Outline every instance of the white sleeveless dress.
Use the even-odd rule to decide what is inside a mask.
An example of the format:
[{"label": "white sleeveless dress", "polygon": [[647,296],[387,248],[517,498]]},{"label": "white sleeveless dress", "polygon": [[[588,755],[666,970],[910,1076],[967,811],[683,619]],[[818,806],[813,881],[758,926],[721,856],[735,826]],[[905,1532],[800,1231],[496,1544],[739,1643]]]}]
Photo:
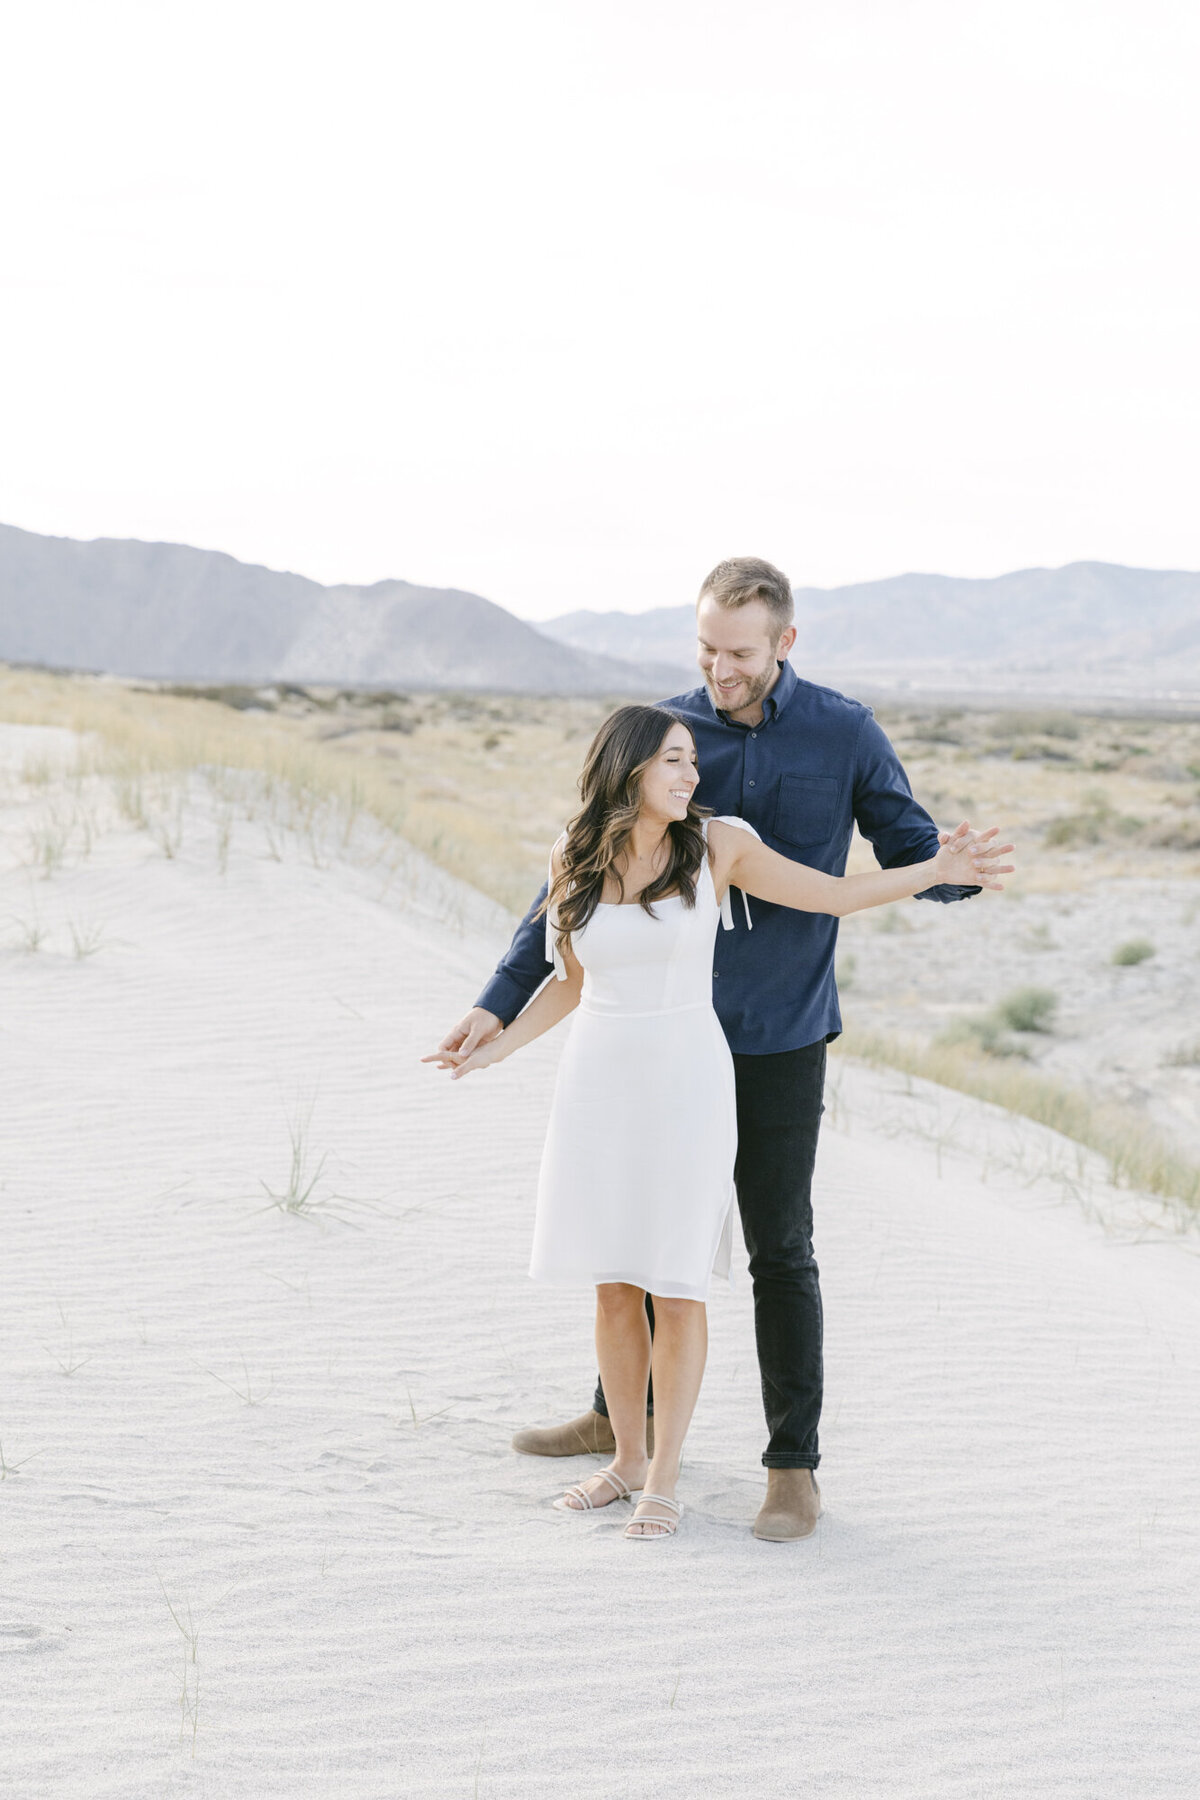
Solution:
[{"label": "white sleeveless dress", "polygon": [[[584,929],[572,936],[572,948],[584,970],[583,993],[561,1058],[540,1174],[530,1276],[562,1287],[622,1281],[665,1297],[705,1300],[713,1272],[729,1279],[737,1134],[733,1061],[712,1003],[712,960],[718,922],[734,927],[728,895],[719,907],[707,858],[697,877],[696,905],[689,910],[678,895],[654,903],[655,918],[636,903],[600,904]],[[553,929],[548,925],[548,960],[553,954]],[[741,819],[721,821],[751,831]]]}]

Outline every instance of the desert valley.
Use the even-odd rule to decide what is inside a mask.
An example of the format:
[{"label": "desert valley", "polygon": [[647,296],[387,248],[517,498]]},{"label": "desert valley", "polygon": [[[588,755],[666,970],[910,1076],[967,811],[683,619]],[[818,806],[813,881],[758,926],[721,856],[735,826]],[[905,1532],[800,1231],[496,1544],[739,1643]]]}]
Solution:
[{"label": "desert valley", "polygon": [[621,1731],[589,1751],[589,1775],[614,1794],[744,1796],[792,1793],[799,1760],[826,1795],[879,1796],[1186,1793],[1191,1757],[1196,1403],[1197,1025],[1200,723],[1190,720],[920,707],[883,713],[920,795],[940,819],[995,817],[1023,847],[1021,880],[952,910],[906,902],[843,930],[844,1014],[818,1173],[821,1262],[829,1316],[824,1520],[810,1545],[763,1546],[747,1530],[759,1488],[757,1376],[746,1278],[711,1305],[712,1359],[683,1474],[689,1529],[660,1556],[639,1556],[604,1516],[573,1520],[549,1509],[563,1471],[508,1450],[513,1429],[576,1411],[593,1377],[587,1298],[532,1289],[524,1274],[538,1153],[561,1032],[503,1068],[455,1089],[417,1061],[472,999],[538,880],[604,699],[263,686],[212,690],[12,668],[0,675],[0,1038],[8,1097],[0,1146],[7,1261],[0,1479],[7,1524],[0,1666],[10,1683],[3,1727],[26,1796],[505,1796],[556,1795],[577,1757],[579,1719],[600,1709]]}]

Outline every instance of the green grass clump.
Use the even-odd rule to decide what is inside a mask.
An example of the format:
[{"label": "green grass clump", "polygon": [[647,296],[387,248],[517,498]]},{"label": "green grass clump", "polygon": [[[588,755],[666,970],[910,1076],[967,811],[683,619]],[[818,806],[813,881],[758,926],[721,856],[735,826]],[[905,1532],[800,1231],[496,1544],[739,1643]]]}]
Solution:
[{"label": "green grass clump", "polygon": [[1013,1031],[1045,1033],[1051,1031],[1058,1004],[1058,996],[1052,989],[1033,986],[1016,990],[999,1001],[995,1009],[996,1019]]},{"label": "green grass clump", "polygon": [[991,722],[991,734],[999,740],[1024,738],[1031,736],[1045,736],[1069,740],[1078,739],[1082,733],[1082,723],[1071,713],[1043,711],[1039,712],[1013,712],[997,714]]},{"label": "green grass clump", "polygon": [[1125,942],[1115,948],[1111,958],[1113,964],[1119,966],[1134,966],[1153,957],[1156,953],[1156,948],[1150,940],[1143,938],[1135,938]]},{"label": "green grass clump", "polygon": [[1097,845],[1133,836],[1142,830],[1144,822],[1141,818],[1120,814],[1106,803],[1094,803],[1077,812],[1059,816],[1048,823],[1043,830],[1043,844],[1049,848],[1067,848]]},{"label": "green grass clump", "polygon": [[1028,1050],[1009,1033],[1027,1034],[1051,1032],[1059,998],[1052,989],[1026,986],[1004,997],[987,1013],[972,1015],[956,1020],[937,1040],[942,1046],[968,1045],[991,1057],[1028,1059]]}]

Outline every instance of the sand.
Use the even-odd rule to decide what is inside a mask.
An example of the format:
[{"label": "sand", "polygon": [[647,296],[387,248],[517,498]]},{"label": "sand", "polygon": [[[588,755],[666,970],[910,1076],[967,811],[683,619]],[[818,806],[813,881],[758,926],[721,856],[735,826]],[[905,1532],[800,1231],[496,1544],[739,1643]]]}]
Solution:
[{"label": "sand", "polygon": [[[4,1307],[0,1319],[0,1446],[11,1471],[0,1484],[0,1756],[13,1800],[301,1797],[782,1796],[805,1790],[835,1800],[1193,1795],[1196,1790],[1200,1361],[1197,1238],[1164,1229],[1151,1205],[1112,1193],[1063,1140],[961,1097],[846,1064],[838,1069],[820,1158],[816,1207],[829,1339],[822,1524],[807,1544],[760,1545],[748,1530],[764,1485],[749,1286],[713,1295],[711,1360],[681,1479],[685,1523],[668,1544],[621,1541],[622,1508],[581,1520],[553,1512],[549,1501],[590,1465],[516,1457],[510,1432],[582,1410],[593,1378],[588,1297],[536,1289],[525,1276],[538,1152],[561,1033],[498,1070],[453,1086],[417,1060],[471,999],[506,936],[497,911],[361,831],[343,854],[238,822],[222,874],[209,800],[191,793],[176,854],[99,808],[94,844],[43,879],[29,866],[31,833],[49,806],[69,807],[66,777],[22,782],[30,751],[69,766],[67,734],[0,732],[0,1046]],[[284,1211],[292,1132],[300,1135],[311,1217]],[[103,936],[93,954],[76,955],[70,924]]]}]

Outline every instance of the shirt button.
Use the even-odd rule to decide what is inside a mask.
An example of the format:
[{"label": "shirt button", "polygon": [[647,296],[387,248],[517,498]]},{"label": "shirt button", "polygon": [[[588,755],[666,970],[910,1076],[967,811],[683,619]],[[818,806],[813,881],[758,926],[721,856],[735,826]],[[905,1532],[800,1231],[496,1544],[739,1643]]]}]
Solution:
[{"label": "shirt button", "polygon": [[755,781],[751,779],[748,783],[748,787],[755,787]]},{"label": "shirt button", "polygon": [[713,975],[713,980],[719,978],[719,971],[714,970]]},{"label": "shirt button", "polygon": [[756,739],[757,733],[752,731],[750,735],[752,739]]}]

